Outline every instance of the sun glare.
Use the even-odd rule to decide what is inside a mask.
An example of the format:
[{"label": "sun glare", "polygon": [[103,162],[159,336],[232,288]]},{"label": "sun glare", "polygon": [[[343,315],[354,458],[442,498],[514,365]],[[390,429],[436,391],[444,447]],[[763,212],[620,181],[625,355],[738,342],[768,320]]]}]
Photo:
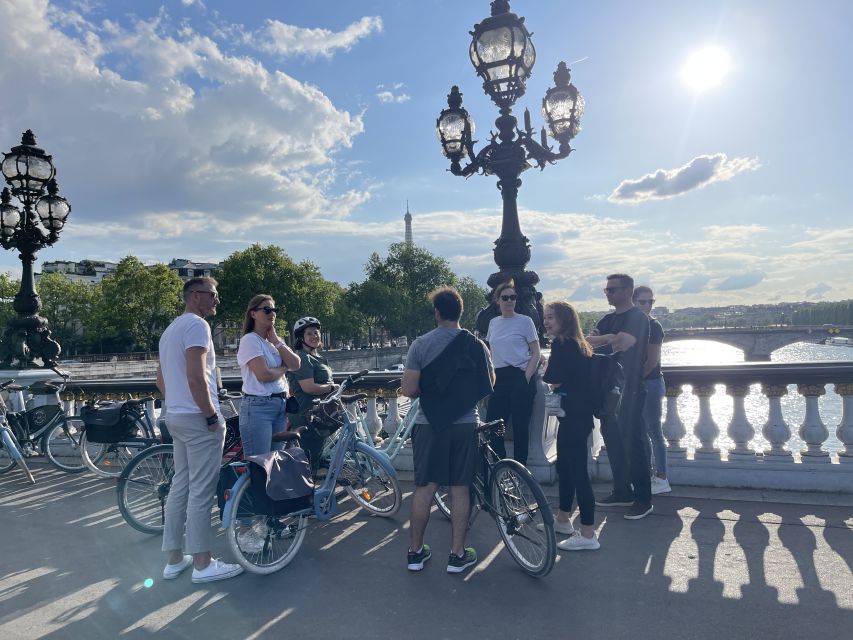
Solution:
[{"label": "sun glare", "polygon": [[727,51],[715,46],[710,46],[695,52],[690,56],[682,68],[682,77],[685,83],[692,89],[697,92],[703,91],[719,84],[728,73],[730,66],[730,59]]}]

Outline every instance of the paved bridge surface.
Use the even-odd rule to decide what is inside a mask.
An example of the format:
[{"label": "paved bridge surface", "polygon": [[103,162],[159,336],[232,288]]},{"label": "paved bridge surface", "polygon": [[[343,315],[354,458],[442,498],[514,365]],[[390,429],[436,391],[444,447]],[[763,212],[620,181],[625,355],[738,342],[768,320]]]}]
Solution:
[{"label": "paved bridge surface", "polygon": [[[784,346],[798,342],[806,342],[819,343],[833,337],[845,337],[853,339],[853,326],[790,326],[735,328],[702,328],[666,329],[666,341],[687,340],[711,340],[727,344],[742,349],[747,361],[770,361],[772,352]],[[853,349],[851,349],[851,359],[853,359]]]},{"label": "paved bridge surface", "polygon": [[[798,638],[847,638],[853,628],[853,505],[848,497],[770,492],[704,490],[676,487],[671,496],[656,497],[654,513],[642,521],[624,521],[620,509],[599,509],[596,520],[602,548],[595,552],[562,552],[552,574],[540,581],[525,576],[504,551],[493,523],[481,514],[469,537],[482,561],[465,576],[448,576],[443,565],[450,534],[449,524],[434,513],[427,534],[435,555],[421,574],[409,574],[404,565],[410,483],[404,483],[407,500],[398,516],[390,519],[372,518],[344,503],[339,517],[311,528],[300,553],[290,566],[271,576],[245,575],[219,583],[193,586],[187,574],[174,581],[161,581],[160,538],[142,535],[125,525],[116,508],[114,483],[83,475],[67,475],[36,463],[37,486],[26,485],[17,469],[0,477],[0,638],[28,639],[203,638],[342,638],[483,639],[595,637],[643,639]],[[228,558],[227,544],[220,534],[213,552]],[[555,487],[547,487],[553,504]],[[142,586],[150,576],[154,586]]]}]

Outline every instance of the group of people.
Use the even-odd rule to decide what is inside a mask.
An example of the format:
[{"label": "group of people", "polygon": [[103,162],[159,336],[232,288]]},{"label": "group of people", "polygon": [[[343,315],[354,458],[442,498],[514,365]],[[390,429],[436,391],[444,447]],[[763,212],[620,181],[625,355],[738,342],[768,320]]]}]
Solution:
[{"label": "group of people", "polygon": [[[652,494],[671,490],[666,474],[666,451],[660,419],[664,385],[659,362],[664,329],[650,314],[654,299],[648,286],[634,287],[633,278],[624,274],[609,275],[604,291],[613,311],[604,316],[589,335],[584,335],[578,313],[570,303],[558,300],[545,305],[543,325],[553,344],[543,379],[560,398],[561,413],[557,437],[557,468],[559,479],[559,507],[555,521],[555,532],[569,536],[558,543],[560,549],[574,551],[600,549],[595,529],[595,506],[628,506],[623,517],[633,521],[652,513]],[[512,422],[514,459],[527,463],[529,425],[538,385],[536,376],[540,361],[539,337],[531,317],[516,312],[518,293],[512,280],[495,287],[494,300],[500,313],[490,321],[484,343],[459,325],[464,303],[455,288],[444,287],[430,294],[437,328],[416,339],[410,347],[402,379],[402,394],[421,399],[412,440],[416,489],[412,497],[408,570],[420,571],[431,557],[431,549],[424,541],[432,497],[439,486],[448,487],[451,500],[452,542],[446,571],[458,574],[477,562],[476,550],[465,546],[470,486],[475,472],[477,405],[487,397],[486,420],[504,419]],[[593,416],[592,358],[594,353],[615,354],[624,370],[625,383],[618,415],[603,421],[602,432],[613,476],[613,491],[605,498],[595,499],[588,471],[588,439],[594,427]],[[491,446],[500,457],[507,456],[503,439],[493,435]],[[574,528],[571,517],[576,503],[580,514],[578,530]]]},{"label": "group of people", "polygon": [[[666,452],[660,422],[664,386],[659,364],[663,330],[649,314],[654,300],[650,287],[635,287],[629,275],[608,276],[605,293],[614,310],[602,318],[590,335],[584,336],[577,311],[568,302],[556,301],[544,306],[544,326],[553,343],[543,379],[560,398],[564,416],[558,419],[557,460],[560,496],[555,531],[570,536],[557,545],[568,551],[600,548],[594,529],[595,506],[629,506],[624,518],[640,519],[652,511],[652,494],[670,490],[666,474]],[[529,423],[539,383],[540,341],[532,318],[516,312],[518,293],[512,280],[499,285],[493,294],[500,313],[490,321],[485,343],[460,326],[464,300],[453,287],[443,287],[430,294],[436,328],[415,340],[409,349],[401,383],[403,395],[420,399],[413,435],[415,490],[412,496],[408,569],[418,572],[432,555],[424,541],[432,497],[439,486],[448,487],[452,506],[452,542],[446,571],[459,574],[477,562],[476,550],[465,546],[471,484],[474,478],[477,450],[478,403],[487,398],[486,420],[511,419],[515,460],[527,464]],[[213,277],[188,279],[183,288],[184,312],[162,333],[157,381],[174,443],[174,475],[166,506],[162,549],[169,555],[162,577],[173,580],[192,566],[192,581],[199,584],[240,575],[242,567],[211,557],[210,507],[218,479],[226,426],[218,402],[215,356],[210,328],[205,318],[214,315],[220,301]],[[292,326],[293,348],[277,335],[275,299],[265,293],[252,296],[245,313],[237,357],[244,385],[239,421],[245,457],[267,453],[275,447],[271,437],[287,427],[308,425],[312,400],[336,390],[331,368],[321,352],[321,323],[316,317],[303,317]],[[587,470],[588,438],[593,428],[590,370],[593,351],[617,353],[627,378],[619,415],[601,426],[613,474],[613,492],[604,499],[595,500]],[[309,429],[300,440],[313,468],[317,468],[325,439]],[[238,532],[241,547],[250,549],[262,543],[248,526]],[[493,436],[491,445],[500,457],[507,456],[503,437]],[[576,531],[570,519],[576,502],[581,521]]]}]

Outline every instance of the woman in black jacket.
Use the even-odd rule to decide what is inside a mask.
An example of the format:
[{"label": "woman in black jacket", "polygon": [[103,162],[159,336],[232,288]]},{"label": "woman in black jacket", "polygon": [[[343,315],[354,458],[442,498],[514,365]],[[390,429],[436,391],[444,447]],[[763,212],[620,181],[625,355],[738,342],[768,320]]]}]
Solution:
[{"label": "woman in black jacket", "polygon": [[[571,536],[561,541],[556,545],[562,550],[597,550],[600,546],[594,529],[595,502],[587,467],[588,449],[588,438],[593,428],[590,375],[592,348],[581,332],[579,317],[575,309],[568,302],[556,301],[545,306],[544,313],[544,327],[553,340],[547,368],[543,380],[551,385],[553,390],[563,396],[561,404],[566,416],[560,418],[557,439],[557,469],[559,477],[559,507],[554,530]],[[579,530],[574,530],[570,518],[576,495],[580,514]]]}]

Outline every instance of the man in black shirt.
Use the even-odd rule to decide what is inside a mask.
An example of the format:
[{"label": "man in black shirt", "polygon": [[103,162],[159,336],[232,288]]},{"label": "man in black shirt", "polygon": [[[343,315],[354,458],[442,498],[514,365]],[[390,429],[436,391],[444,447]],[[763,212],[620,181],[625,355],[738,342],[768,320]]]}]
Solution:
[{"label": "man in black shirt", "polygon": [[595,503],[601,506],[631,506],[623,516],[627,519],[640,519],[652,512],[650,466],[642,419],[645,392],[643,372],[649,338],[649,322],[647,316],[632,304],[634,282],[630,276],[623,274],[608,275],[605,291],[608,303],[615,308],[599,321],[594,332],[587,340],[599,353],[617,353],[625,375],[625,384],[620,411],[615,420],[602,422],[602,432],[613,476],[613,492]]}]

